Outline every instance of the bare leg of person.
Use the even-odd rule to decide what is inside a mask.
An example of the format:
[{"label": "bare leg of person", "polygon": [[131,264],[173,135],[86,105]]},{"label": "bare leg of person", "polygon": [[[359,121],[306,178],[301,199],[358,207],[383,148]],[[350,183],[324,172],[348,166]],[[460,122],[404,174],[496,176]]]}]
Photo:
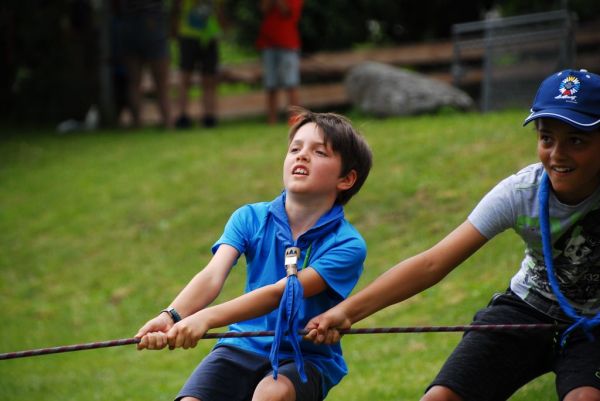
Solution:
[{"label": "bare leg of person", "polygon": [[462,401],[462,398],[458,396],[455,392],[448,388],[443,386],[433,386],[421,399],[421,401]]},{"label": "bare leg of person", "polygon": [[291,110],[292,106],[298,106],[300,102],[299,101],[299,92],[297,87],[292,87],[294,88],[288,88],[287,90],[288,104],[288,124],[292,126],[295,121],[295,116]]},{"label": "bare leg of person", "polygon": [[176,121],[176,128],[189,128],[191,125],[191,121],[189,117],[189,90],[191,86],[191,82],[193,74],[193,71],[187,71],[181,70],[180,75],[179,102],[179,114]]},{"label": "bare leg of person", "polygon": [[600,390],[593,387],[580,387],[572,390],[565,396],[564,401],[600,401]]},{"label": "bare leg of person", "polygon": [[203,117],[203,123],[205,127],[212,127],[216,125],[217,121],[218,104],[217,97],[218,77],[215,75],[203,75],[202,78],[203,95],[202,93]]},{"label": "bare leg of person", "polygon": [[189,92],[191,85],[191,81],[193,72],[189,71],[181,71],[180,75],[181,83],[180,87],[179,98],[180,116],[189,116],[188,106]]},{"label": "bare leg of person", "polygon": [[172,128],[172,125],[170,107],[171,109],[169,91],[169,58],[156,60],[150,62],[151,70],[156,87],[159,107],[162,119],[163,126],[166,128]]},{"label": "bare leg of person", "polygon": [[297,87],[292,87],[294,88],[290,88],[287,90],[288,94],[288,105],[291,106],[298,106],[299,104],[299,92]]},{"label": "bare leg of person", "polygon": [[141,60],[130,57],[126,59],[127,70],[129,75],[128,92],[129,101],[131,113],[132,114],[133,126],[136,128],[140,127],[140,118],[141,96],[141,86],[142,64]]},{"label": "bare leg of person", "polygon": [[279,375],[277,380],[274,380],[272,376],[268,376],[262,379],[256,388],[251,401],[295,401],[296,397],[295,389],[293,383],[285,376]]},{"label": "bare leg of person", "polygon": [[270,124],[275,124],[277,121],[278,104],[277,97],[277,90],[273,89],[271,90],[267,90],[267,122]]}]

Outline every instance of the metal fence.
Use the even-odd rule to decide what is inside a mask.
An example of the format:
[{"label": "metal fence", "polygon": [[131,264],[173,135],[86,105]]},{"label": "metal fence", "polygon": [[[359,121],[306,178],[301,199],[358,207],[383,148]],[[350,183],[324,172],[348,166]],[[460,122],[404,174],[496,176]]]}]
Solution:
[{"label": "metal fence", "polygon": [[453,25],[454,56],[452,70],[455,87],[464,87],[467,82],[481,82],[479,102],[482,111],[498,110],[510,107],[529,107],[539,83],[550,74],[561,69],[572,67],[575,57],[575,48],[574,33],[576,22],[576,16],[566,10],[532,14],[506,18],[494,18],[481,21]]}]

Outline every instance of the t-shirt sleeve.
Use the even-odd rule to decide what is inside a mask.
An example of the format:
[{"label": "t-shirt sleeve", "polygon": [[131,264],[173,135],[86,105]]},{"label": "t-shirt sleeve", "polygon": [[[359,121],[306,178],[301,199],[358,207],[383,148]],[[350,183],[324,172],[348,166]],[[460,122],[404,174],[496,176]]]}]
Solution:
[{"label": "t-shirt sleeve", "polygon": [[363,238],[359,236],[350,236],[336,241],[328,247],[326,251],[309,263],[309,266],[316,270],[327,284],[330,290],[337,294],[340,298],[346,298],[351,292],[357,283],[363,270],[366,256],[366,244]]},{"label": "t-shirt sleeve", "polygon": [[251,212],[250,207],[247,205],[236,210],[230,217],[225,226],[224,231],[220,238],[215,243],[212,247],[213,254],[216,252],[220,245],[225,244],[229,245],[237,249],[240,254],[243,254],[247,248],[248,242],[248,234],[247,230],[252,226]]},{"label": "t-shirt sleeve", "polygon": [[467,218],[481,234],[489,240],[505,230],[514,226],[515,214],[513,204],[512,187],[509,177],[498,184],[489,192],[485,195],[470,214]]}]

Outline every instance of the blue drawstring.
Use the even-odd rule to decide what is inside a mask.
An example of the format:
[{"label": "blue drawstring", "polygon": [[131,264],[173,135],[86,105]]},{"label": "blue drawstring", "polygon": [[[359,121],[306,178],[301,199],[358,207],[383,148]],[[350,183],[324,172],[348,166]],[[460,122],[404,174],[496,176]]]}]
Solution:
[{"label": "blue drawstring", "polygon": [[568,337],[576,328],[581,327],[590,341],[594,341],[594,337],[591,332],[594,327],[600,324],[600,312],[592,318],[579,315],[561,292],[558,281],[554,271],[550,224],[549,221],[549,203],[550,179],[544,171],[542,178],[539,193],[539,219],[542,241],[542,249],[548,277],[552,290],[556,297],[561,308],[574,322],[562,335],[560,345],[564,346]]},{"label": "blue drawstring", "polygon": [[[278,310],[274,338],[270,353],[270,359],[273,371],[273,378],[277,380],[279,361],[279,348],[284,337],[287,336],[294,350],[294,359],[300,378],[303,383],[308,382],[304,368],[304,363],[300,347],[298,334],[299,326],[298,314],[300,305],[303,299],[303,289],[301,284],[297,277],[297,262],[300,255],[300,248],[294,247],[286,248],[285,262],[287,278],[285,287]],[[312,243],[308,249],[304,259],[303,268],[306,268],[312,247]]]}]

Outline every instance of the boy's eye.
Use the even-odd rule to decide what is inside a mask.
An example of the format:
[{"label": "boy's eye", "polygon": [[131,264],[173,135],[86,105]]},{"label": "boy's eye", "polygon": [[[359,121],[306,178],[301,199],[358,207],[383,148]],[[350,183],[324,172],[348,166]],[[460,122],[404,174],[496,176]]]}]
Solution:
[{"label": "boy's eye", "polygon": [[583,142],[582,138],[578,137],[572,137],[571,139],[571,143],[575,145],[579,145],[583,143]]}]

